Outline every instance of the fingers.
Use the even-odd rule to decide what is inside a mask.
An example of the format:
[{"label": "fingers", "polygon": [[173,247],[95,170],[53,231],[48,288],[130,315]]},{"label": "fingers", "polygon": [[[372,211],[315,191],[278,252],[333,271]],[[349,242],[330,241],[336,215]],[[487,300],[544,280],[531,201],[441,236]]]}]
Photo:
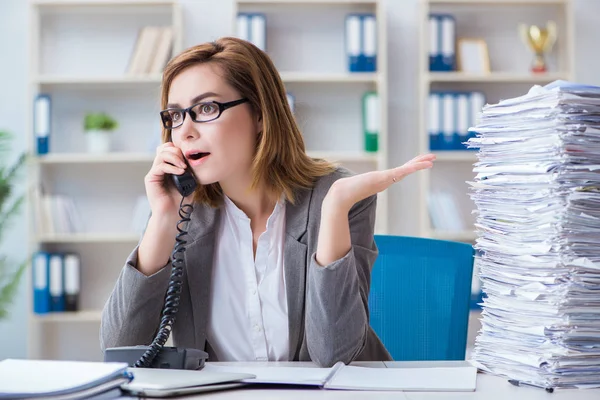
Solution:
[{"label": "fingers", "polygon": [[433,164],[432,160],[428,156],[424,160],[418,161],[412,161],[403,165],[390,170],[389,169],[388,180],[395,183],[412,173],[416,172],[420,170],[431,168]]},{"label": "fingers", "polygon": [[152,167],[148,174],[148,178],[153,181],[158,178],[162,179],[164,174],[171,174],[180,175],[184,173],[187,165],[180,149],[174,146],[170,141],[157,147],[156,154]]},{"label": "fingers", "polygon": [[436,155],[431,153],[427,153],[429,154],[425,154],[419,155],[410,160],[408,163],[424,161],[432,161],[436,159]]}]

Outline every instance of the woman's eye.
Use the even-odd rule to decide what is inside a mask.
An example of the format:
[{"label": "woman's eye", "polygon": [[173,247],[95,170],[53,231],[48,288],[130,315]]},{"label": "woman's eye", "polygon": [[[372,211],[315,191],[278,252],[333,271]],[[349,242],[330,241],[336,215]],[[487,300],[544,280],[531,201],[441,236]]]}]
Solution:
[{"label": "woman's eye", "polygon": [[181,113],[179,112],[172,112],[171,111],[170,116],[173,121],[178,121],[180,119],[181,115]]},{"label": "woman's eye", "polygon": [[211,114],[216,112],[217,110],[217,109],[216,105],[212,104],[205,104],[200,107],[200,112],[203,114]]}]

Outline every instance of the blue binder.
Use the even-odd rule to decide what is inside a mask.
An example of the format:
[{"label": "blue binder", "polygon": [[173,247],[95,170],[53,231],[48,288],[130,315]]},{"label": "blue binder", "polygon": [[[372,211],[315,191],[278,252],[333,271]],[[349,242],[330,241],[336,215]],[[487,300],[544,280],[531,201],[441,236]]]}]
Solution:
[{"label": "blue binder", "polygon": [[51,131],[51,99],[49,95],[45,94],[39,94],[34,101],[34,135],[36,139],[37,155],[43,155],[49,153],[49,139]]},{"label": "blue binder", "polygon": [[376,19],[374,14],[365,14],[361,16],[361,28],[362,48],[361,63],[363,72],[377,72],[377,26]]},{"label": "blue binder", "polygon": [[265,14],[259,13],[238,13],[237,18],[237,37],[252,43],[261,50],[266,51],[267,46],[266,37],[266,18]]},{"label": "blue binder", "polygon": [[345,44],[347,57],[348,69],[349,72],[361,72],[361,66],[362,43],[361,36],[361,16],[357,14],[350,14],[346,16],[345,26],[346,30],[345,37]]},{"label": "blue binder", "polygon": [[33,304],[34,312],[40,314],[44,314],[51,311],[49,285],[49,254],[45,252],[36,252],[32,259],[32,270],[33,292]]},{"label": "blue binder", "polygon": [[456,70],[456,22],[454,16],[447,14],[429,14],[429,57],[430,71],[452,71]]},{"label": "blue binder", "polygon": [[471,137],[475,136],[474,132],[469,134],[468,129],[476,125],[477,121],[476,119],[485,103],[485,96],[482,92],[476,91],[469,92],[465,91],[432,91],[429,96],[428,105],[428,133],[430,146],[430,150],[434,151],[449,150],[468,150],[470,151],[478,149],[467,149],[465,143]]},{"label": "blue binder", "polygon": [[378,45],[377,32],[377,24],[375,14],[367,14],[348,14],[346,18],[346,29],[345,40],[348,68],[348,72],[377,72],[377,49]]},{"label": "blue binder", "polygon": [[61,312],[65,310],[64,274],[63,256],[60,254],[49,254],[49,277],[50,307],[52,312]]}]

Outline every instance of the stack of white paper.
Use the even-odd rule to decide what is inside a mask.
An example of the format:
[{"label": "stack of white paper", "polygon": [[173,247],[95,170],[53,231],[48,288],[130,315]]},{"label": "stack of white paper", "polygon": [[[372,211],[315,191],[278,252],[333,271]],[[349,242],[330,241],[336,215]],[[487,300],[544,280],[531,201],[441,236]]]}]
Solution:
[{"label": "stack of white paper", "polygon": [[558,81],[544,87],[534,86],[527,95],[484,107],[476,127],[470,129],[478,135],[469,141],[469,146],[479,148],[474,182],[470,182],[472,198],[476,204],[478,238],[475,246],[480,252],[476,259],[485,296],[482,315],[482,328],[476,340],[472,361],[483,370],[512,379],[547,388],[600,386],[600,88]]}]

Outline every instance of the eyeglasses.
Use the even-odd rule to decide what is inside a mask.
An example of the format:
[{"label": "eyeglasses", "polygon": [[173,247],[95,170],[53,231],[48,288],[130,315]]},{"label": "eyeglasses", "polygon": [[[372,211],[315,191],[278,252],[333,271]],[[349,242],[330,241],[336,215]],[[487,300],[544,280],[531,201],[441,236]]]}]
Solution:
[{"label": "eyeglasses", "polygon": [[225,110],[249,101],[247,98],[241,99],[229,102],[223,103],[215,101],[207,102],[201,102],[193,105],[185,109],[175,108],[166,109],[160,112],[160,116],[165,129],[174,129],[182,125],[184,122],[186,114],[189,114],[193,121],[199,123],[212,121],[218,119]]}]

